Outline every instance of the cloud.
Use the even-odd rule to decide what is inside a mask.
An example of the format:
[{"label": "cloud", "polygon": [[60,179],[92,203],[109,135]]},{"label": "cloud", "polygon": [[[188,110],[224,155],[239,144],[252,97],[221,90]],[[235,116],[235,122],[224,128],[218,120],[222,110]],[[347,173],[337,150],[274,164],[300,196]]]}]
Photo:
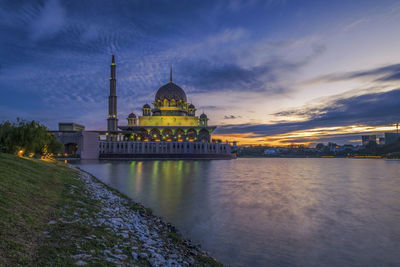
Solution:
[{"label": "cloud", "polygon": [[323,127],[339,127],[357,125],[368,125],[372,127],[380,125],[390,125],[400,119],[400,105],[397,103],[400,98],[400,89],[396,89],[388,92],[378,93],[373,93],[345,98],[339,98],[324,106],[289,110],[272,114],[278,117],[297,116],[306,119],[303,121],[287,122],[272,124],[252,124],[224,125],[217,128],[216,133],[221,134],[236,134],[251,133],[255,136],[262,137],[320,128]]},{"label": "cloud", "polygon": [[343,31],[346,32],[356,27],[361,24],[365,23],[369,21],[370,20],[366,18],[363,18],[356,20],[350,23],[343,27]]},{"label": "cloud", "polygon": [[241,116],[229,115],[225,115],[224,118],[225,120],[234,119],[241,118]]},{"label": "cloud", "polygon": [[257,3],[259,8],[260,7],[266,7],[286,4],[287,0],[262,0],[264,1],[256,0],[230,0],[226,1],[222,1],[222,5],[218,8],[222,8],[227,9],[233,12],[238,12],[244,9],[255,6]]},{"label": "cloud", "polygon": [[242,28],[232,29],[233,28],[228,28],[217,34],[210,36],[206,41],[208,45],[226,43],[235,41],[240,39],[246,36],[247,34],[246,30]]},{"label": "cloud", "polygon": [[292,115],[307,116],[310,121],[321,124],[326,122],[335,125],[364,124],[375,125],[391,123],[399,118],[400,114],[400,107],[398,104],[398,100],[400,97],[400,89],[396,89],[388,92],[372,93],[335,100],[325,106],[295,110],[284,112],[274,114],[282,116]]},{"label": "cloud", "polygon": [[[238,91],[268,91],[272,94],[281,92],[284,89],[277,87],[271,87],[266,81],[276,81],[276,73],[274,73],[276,66],[273,66],[272,63],[266,63],[262,66],[250,67],[243,67],[233,63],[228,63],[216,64],[208,60],[202,60],[196,61],[188,60],[183,62],[181,67],[186,73],[186,82],[191,84],[196,88],[196,92],[215,91],[221,90]],[[292,68],[289,66],[283,66],[280,68]]]},{"label": "cloud", "polygon": [[214,110],[225,109],[223,108],[218,106],[212,105],[208,105],[206,106],[202,106],[201,108],[209,110]]},{"label": "cloud", "polygon": [[48,0],[44,5],[36,19],[32,21],[31,26],[31,35],[32,39],[36,41],[44,39],[49,38],[60,32],[63,28],[66,22],[66,11],[58,0]]},{"label": "cloud", "polygon": [[184,82],[191,85],[196,89],[193,93],[199,93],[211,91],[222,91],[259,92],[268,95],[274,95],[285,94],[293,90],[286,83],[289,76],[299,71],[300,69],[325,52],[326,47],[322,45],[313,45],[311,53],[297,61],[289,61],[281,57],[276,56],[255,66],[244,66],[234,61],[234,56],[230,54],[220,56],[219,60],[197,59],[190,58],[179,61],[179,69],[184,78]]},{"label": "cloud", "polygon": [[354,71],[341,73],[334,73],[326,75],[321,76],[311,80],[305,82],[304,84],[322,82],[334,82],[350,80],[355,79],[373,79],[378,82],[387,81],[396,81],[400,80],[400,64],[390,64],[392,65],[387,65],[380,67],[367,70]]},{"label": "cloud", "polygon": [[[69,98],[78,101],[92,101],[99,102],[101,98],[106,100],[109,55],[116,52],[118,60],[118,96],[128,103],[137,102],[139,107],[144,102],[152,101],[156,89],[168,80],[163,78],[163,73],[171,62],[177,62],[182,86],[189,93],[228,91],[245,91],[261,92],[268,95],[285,93],[291,90],[289,85],[280,83],[281,76],[296,72],[304,62],[286,62],[282,58],[276,57],[260,64],[242,64],[243,51],[251,50],[252,44],[244,42],[252,35],[246,25],[202,25],[209,22],[204,16],[204,11],[215,4],[211,1],[200,4],[186,3],[178,6],[165,2],[157,3],[156,7],[151,3],[129,1],[116,4],[104,0],[99,6],[96,1],[67,2],[56,0],[50,0],[43,3],[34,3],[27,1],[5,2],[5,9],[0,11],[0,15],[7,14],[6,23],[0,20],[0,25],[5,24],[6,33],[0,44],[3,51],[7,51],[7,55],[1,59],[7,64],[7,69],[0,73],[0,86],[20,91],[34,91],[46,98],[62,103],[62,99]],[[226,22],[233,17],[221,9],[215,18]],[[209,109],[216,110],[225,108],[215,107]],[[198,24],[199,28],[193,27],[194,22]],[[237,46],[241,41],[244,46]],[[273,3],[280,1],[269,1]]]}]

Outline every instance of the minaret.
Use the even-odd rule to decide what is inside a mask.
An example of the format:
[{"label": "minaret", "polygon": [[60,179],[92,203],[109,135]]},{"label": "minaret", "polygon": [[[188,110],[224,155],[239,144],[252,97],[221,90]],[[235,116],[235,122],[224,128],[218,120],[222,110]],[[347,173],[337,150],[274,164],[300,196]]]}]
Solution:
[{"label": "minaret", "polygon": [[170,68],[170,83],[172,83],[172,65]]},{"label": "minaret", "polygon": [[118,127],[117,110],[117,105],[116,84],[116,70],[115,57],[116,56],[112,55],[111,72],[110,85],[109,106],[109,113],[107,121],[107,128],[108,132],[116,132]]}]

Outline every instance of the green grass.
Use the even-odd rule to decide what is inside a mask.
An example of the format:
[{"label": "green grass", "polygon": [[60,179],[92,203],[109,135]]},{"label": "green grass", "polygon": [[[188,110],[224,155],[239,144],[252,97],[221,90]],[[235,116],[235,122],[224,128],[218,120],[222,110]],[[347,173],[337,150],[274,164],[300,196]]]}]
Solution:
[{"label": "green grass", "polygon": [[38,255],[39,247],[43,240],[43,232],[61,200],[61,196],[66,184],[73,183],[78,184],[78,180],[71,178],[79,174],[59,163],[53,163],[30,159],[21,158],[11,155],[0,153],[0,265],[24,265],[38,260]]},{"label": "green grass", "polygon": [[[118,243],[119,238],[115,233],[104,227],[94,227],[86,222],[68,223],[58,222],[50,225],[49,222],[58,218],[94,218],[100,209],[99,202],[86,196],[84,184],[76,178],[80,173],[67,167],[62,162],[46,162],[35,159],[19,158],[15,156],[0,153],[0,266],[24,266],[28,265],[43,266],[70,266],[75,265],[75,260],[70,255],[79,254],[83,251],[91,251],[95,259],[90,261],[89,266],[108,266],[113,265],[104,260],[103,250],[107,247],[112,247]],[[91,235],[96,235],[99,239],[86,239]],[[70,190],[74,190],[74,194],[70,194]]]},{"label": "green grass", "polygon": [[172,232],[168,232],[167,236],[174,242],[177,243],[182,243],[183,240],[181,236],[176,233]]},{"label": "green grass", "polygon": [[196,257],[196,266],[207,266],[218,267],[222,267],[223,265],[215,260],[214,258],[207,256],[201,255]]}]

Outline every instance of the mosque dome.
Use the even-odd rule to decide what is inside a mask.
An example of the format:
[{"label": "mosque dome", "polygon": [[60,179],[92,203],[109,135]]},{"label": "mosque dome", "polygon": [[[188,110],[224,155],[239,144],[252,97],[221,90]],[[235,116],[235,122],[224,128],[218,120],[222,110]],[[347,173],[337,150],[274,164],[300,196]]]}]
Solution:
[{"label": "mosque dome", "polygon": [[128,118],[136,118],[136,115],[134,113],[130,113],[128,116]]},{"label": "mosque dome", "polygon": [[178,101],[180,100],[184,102],[187,102],[187,98],[185,93],[183,89],[177,85],[172,82],[169,82],[158,89],[155,98],[156,101],[160,100],[162,101],[165,99],[170,100],[175,99],[173,100]]},{"label": "mosque dome", "polygon": [[203,113],[200,115],[200,119],[206,119],[207,117],[207,115]]},{"label": "mosque dome", "polygon": [[145,104],[143,107],[144,110],[146,108],[150,109],[151,108],[149,104]]},{"label": "mosque dome", "polygon": [[195,109],[195,106],[192,104],[190,104],[188,108],[191,109]]}]

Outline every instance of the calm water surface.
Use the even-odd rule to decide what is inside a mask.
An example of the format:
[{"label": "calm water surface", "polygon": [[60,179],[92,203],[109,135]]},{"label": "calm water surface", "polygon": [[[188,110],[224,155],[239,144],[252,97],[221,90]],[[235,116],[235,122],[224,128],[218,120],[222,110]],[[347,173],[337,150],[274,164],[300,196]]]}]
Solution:
[{"label": "calm water surface", "polygon": [[256,159],[185,161],[82,161],[77,165],[90,172],[109,185],[117,189],[134,200],[152,208],[155,214],[161,216],[178,227],[184,236],[198,243],[224,264],[232,266],[400,266],[400,161],[371,160],[367,159]]}]

